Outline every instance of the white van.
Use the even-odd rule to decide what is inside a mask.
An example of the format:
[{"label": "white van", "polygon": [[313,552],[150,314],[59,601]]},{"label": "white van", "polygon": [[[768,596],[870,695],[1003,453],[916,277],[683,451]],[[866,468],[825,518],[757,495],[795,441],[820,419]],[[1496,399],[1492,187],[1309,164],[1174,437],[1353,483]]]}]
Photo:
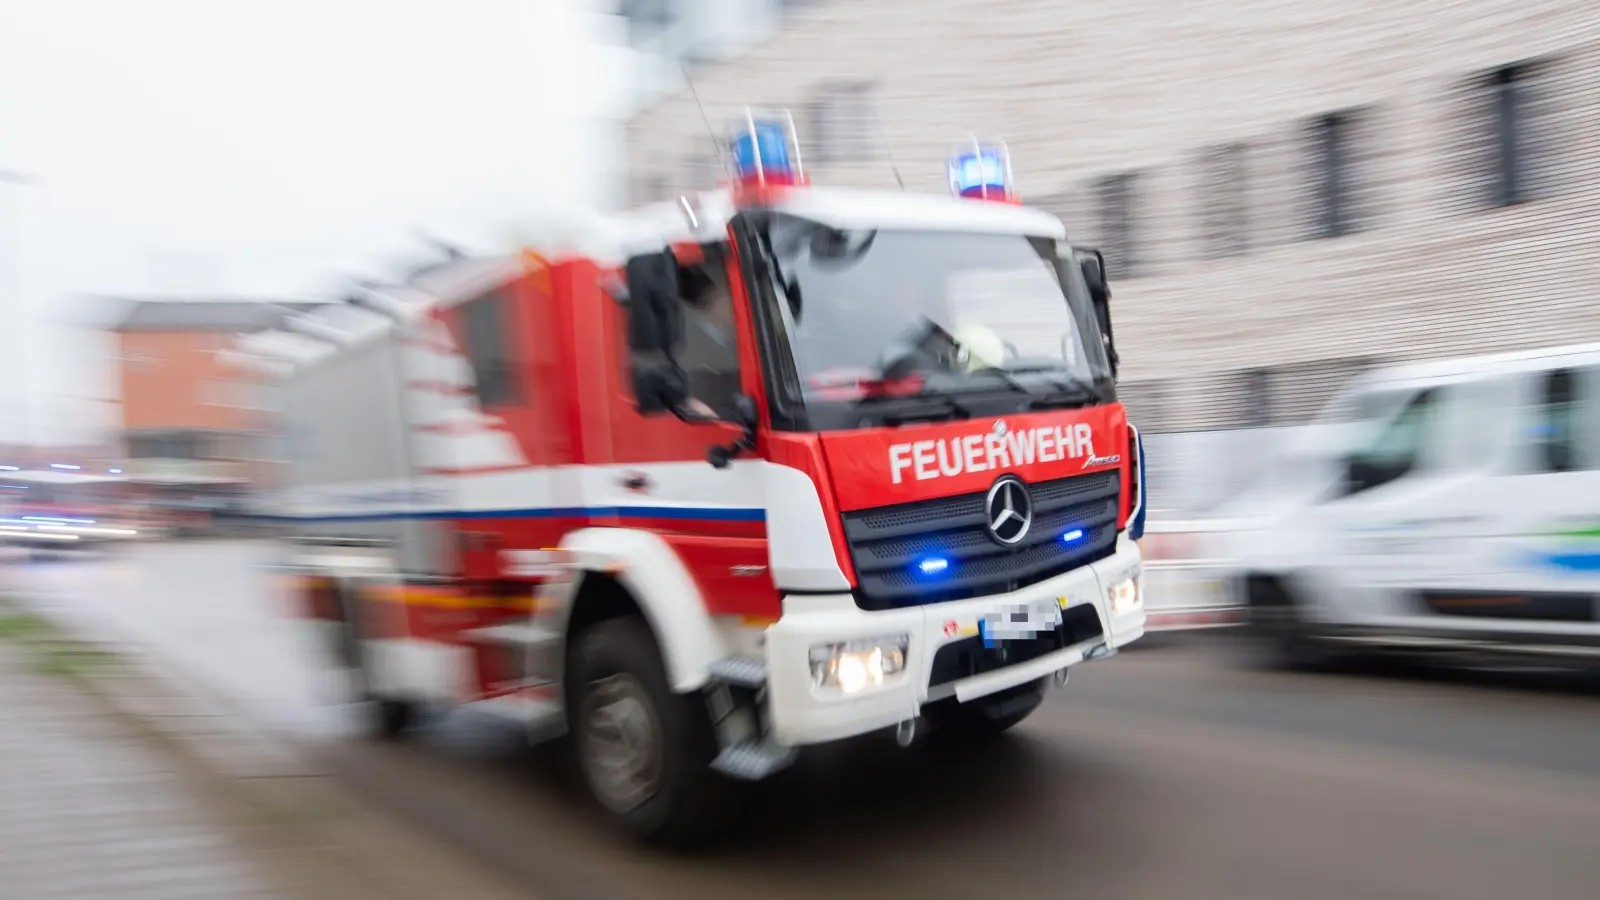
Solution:
[{"label": "white van", "polygon": [[1292,665],[1322,663],[1342,650],[1444,651],[1476,657],[1600,666],[1600,344],[1402,366],[1369,372],[1350,385],[1258,488],[1231,506],[1229,517],[1249,520],[1217,543],[1235,599],[1246,606],[1246,622],[1280,662]]}]

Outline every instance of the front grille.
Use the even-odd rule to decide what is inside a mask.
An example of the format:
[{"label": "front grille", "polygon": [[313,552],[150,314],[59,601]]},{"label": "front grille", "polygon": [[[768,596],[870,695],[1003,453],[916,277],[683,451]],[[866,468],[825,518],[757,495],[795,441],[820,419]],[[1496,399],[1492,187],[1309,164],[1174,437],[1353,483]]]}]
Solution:
[{"label": "front grille", "polygon": [[[1107,556],[1115,547],[1121,472],[1111,470],[1027,485],[1035,514],[1029,532],[1020,544],[1008,548],[991,539],[985,525],[984,504],[988,491],[844,513],[845,534],[858,578],[858,603],[865,609],[880,609],[949,601],[1012,591]],[[948,562],[947,568],[935,574],[923,574],[917,566],[932,555]],[[1062,540],[1063,534],[1082,529],[1083,536],[1069,543]]]},{"label": "front grille", "polygon": [[981,637],[970,637],[946,644],[937,651],[932,662],[929,686],[933,687],[1030,661],[1059,650],[1086,642],[1103,634],[1100,619],[1093,606],[1081,605],[1063,610],[1063,623],[1053,630],[1024,639],[1003,641],[995,648],[985,647]]}]

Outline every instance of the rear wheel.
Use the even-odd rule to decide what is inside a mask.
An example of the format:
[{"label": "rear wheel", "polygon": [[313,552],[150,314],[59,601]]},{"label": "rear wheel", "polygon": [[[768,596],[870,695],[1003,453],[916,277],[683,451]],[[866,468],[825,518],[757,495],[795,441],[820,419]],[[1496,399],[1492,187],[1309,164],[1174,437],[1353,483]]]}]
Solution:
[{"label": "rear wheel", "polygon": [[926,708],[923,715],[932,727],[935,735],[944,740],[983,740],[1002,734],[1026,719],[1042,704],[1047,686],[1047,679],[1041,679],[962,704],[952,700]]},{"label": "rear wheel", "polygon": [[419,705],[408,698],[386,696],[375,691],[371,671],[370,655],[363,643],[363,606],[359,599],[359,588],[346,583],[338,583],[327,589],[334,592],[335,608],[339,617],[333,650],[337,664],[346,671],[353,680],[357,697],[362,708],[364,733],[382,740],[396,740],[412,727],[418,718]]},{"label": "rear wheel", "polygon": [[650,842],[677,848],[693,846],[715,836],[730,819],[733,785],[709,769],[716,752],[716,740],[703,702],[698,694],[677,694],[671,690],[656,642],[643,621],[629,618],[601,622],[578,635],[568,671],[570,721],[577,764],[593,797],[630,832]]}]

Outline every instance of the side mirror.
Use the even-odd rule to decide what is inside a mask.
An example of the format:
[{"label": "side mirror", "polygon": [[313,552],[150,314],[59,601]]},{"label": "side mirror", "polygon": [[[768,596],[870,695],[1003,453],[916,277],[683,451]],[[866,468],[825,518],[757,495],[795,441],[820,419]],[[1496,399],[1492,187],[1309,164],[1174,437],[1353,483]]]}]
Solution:
[{"label": "side mirror", "polygon": [[640,359],[637,353],[632,365],[635,399],[639,411],[645,414],[671,412],[675,414],[685,406],[689,398],[687,380],[681,369],[667,361]]},{"label": "side mirror", "polygon": [[1094,309],[1113,377],[1117,375],[1119,358],[1115,346],[1110,309],[1111,292],[1103,253],[1097,249],[1076,250],[1076,259],[1087,287],[1091,303]]},{"label": "side mirror", "polygon": [[1353,494],[1372,486],[1375,480],[1373,466],[1367,461],[1358,457],[1351,457],[1345,461],[1344,495]]},{"label": "side mirror", "polygon": [[630,349],[636,353],[655,353],[670,354],[681,341],[683,331],[682,300],[679,287],[681,275],[677,261],[669,251],[633,257],[626,262],[625,270],[628,298],[628,332]]},{"label": "side mirror", "polygon": [[741,392],[733,399],[733,423],[743,429],[739,437],[730,444],[714,446],[708,450],[707,460],[715,469],[726,469],[732,460],[742,452],[756,449],[756,430],[760,419],[755,399]]},{"label": "side mirror", "polygon": [[641,413],[677,412],[684,408],[689,396],[686,375],[673,357],[683,335],[679,266],[670,251],[637,256],[628,260],[625,267],[627,302],[627,329],[636,404]]}]

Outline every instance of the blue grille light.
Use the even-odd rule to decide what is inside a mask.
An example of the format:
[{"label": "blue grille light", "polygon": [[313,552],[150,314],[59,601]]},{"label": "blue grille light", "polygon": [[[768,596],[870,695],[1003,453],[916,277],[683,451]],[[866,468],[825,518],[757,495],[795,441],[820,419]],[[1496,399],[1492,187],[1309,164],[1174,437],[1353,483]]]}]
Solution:
[{"label": "blue grille light", "polygon": [[949,561],[941,557],[930,557],[922,560],[918,565],[918,570],[925,575],[935,575],[943,572],[947,570],[949,566]]},{"label": "blue grille light", "polygon": [[1135,502],[1136,506],[1127,528],[1129,540],[1141,540],[1145,532],[1147,505],[1147,472],[1144,446],[1141,433],[1137,429],[1130,426],[1135,438],[1136,475],[1138,480]]},{"label": "blue grille light", "polygon": [[1074,529],[1065,533],[1061,536],[1061,540],[1065,543],[1072,543],[1083,538],[1085,532],[1081,529]]}]

